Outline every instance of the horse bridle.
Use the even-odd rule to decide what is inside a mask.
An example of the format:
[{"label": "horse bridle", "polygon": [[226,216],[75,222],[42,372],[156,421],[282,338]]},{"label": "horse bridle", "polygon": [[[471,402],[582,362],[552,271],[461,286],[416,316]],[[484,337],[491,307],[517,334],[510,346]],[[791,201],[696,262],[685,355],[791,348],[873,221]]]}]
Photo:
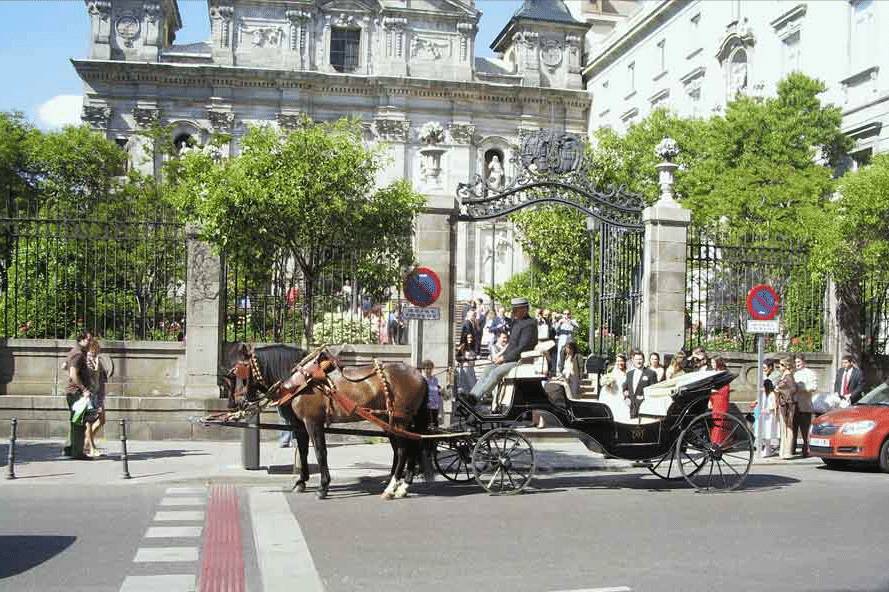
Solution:
[{"label": "horse bridle", "polygon": [[238,361],[229,371],[227,375],[243,382],[244,386],[239,390],[236,383],[232,396],[236,402],[241,396],[246,399],[250,389],[250,380],[251,376],[255,380],[258,387],[269,390],[266,386],[265,381],[254,352],[251,352],[250,357],[247,361]]}]

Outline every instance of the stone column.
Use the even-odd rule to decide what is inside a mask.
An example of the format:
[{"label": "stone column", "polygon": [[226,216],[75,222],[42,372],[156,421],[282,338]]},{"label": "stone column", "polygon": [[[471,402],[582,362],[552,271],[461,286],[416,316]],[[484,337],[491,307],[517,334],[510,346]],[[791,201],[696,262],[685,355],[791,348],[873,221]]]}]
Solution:
[{"label": "stone column", "polygon": [[673,175],[678,166],[670,161],[679,153],[675,142],[665,137],[655,151],[664,161],[658,165],[661,195],[657,202],[643,211],[643,221],[645,228],[641,349],[647,354],[653,352],[669,355],[680,350],[684,344],[686,289],[686,259],[687,233],[691,218],[690,211],[680,206],[673,198]]},{"label": "stone column", "polygon": [[187,258],[186,347],[185,396],[193,398],[217,398],[219,394],[217,382],[217,373],[220,362],[222,318],[223,305],[221,291],[223,280],[220,258],[213,252],[208,244],[198,239],[198,227],[190,225],[186,228]]}]

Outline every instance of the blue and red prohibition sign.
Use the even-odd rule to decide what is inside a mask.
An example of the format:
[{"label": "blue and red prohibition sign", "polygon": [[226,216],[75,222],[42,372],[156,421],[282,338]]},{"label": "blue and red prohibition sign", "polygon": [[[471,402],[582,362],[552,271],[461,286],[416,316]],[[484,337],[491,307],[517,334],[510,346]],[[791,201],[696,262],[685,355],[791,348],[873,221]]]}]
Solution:
[{"label": "blue and red prohibition sign", "polygon": [[771,320],[776,317],[779,309],[780,301],[780,297],[771,285],[760,284],[751,288],[747,295],[746,304],[747,309],[753,320]]},{"label": "blue and red prohibition sign", "polygon": [[439,297],[441,293],[441,282],[439,276],[432,270],[426,267],[417,267],[405,276],[403,287],[403,292],[406,299],[414,305],[420,307],[427,307],[434,303]]}]

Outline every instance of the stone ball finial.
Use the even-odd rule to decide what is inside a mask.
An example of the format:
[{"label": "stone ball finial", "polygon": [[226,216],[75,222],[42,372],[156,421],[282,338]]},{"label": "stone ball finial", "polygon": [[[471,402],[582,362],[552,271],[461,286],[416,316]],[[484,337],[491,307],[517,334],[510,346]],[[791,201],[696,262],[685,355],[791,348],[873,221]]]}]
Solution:
[{"label": "stone ball finial", "polygon": [[669,137],[664,137],[661,141],[655,148],[655,155],[664,161],[671,161],[679,154],[680,150],[676,141]]}]

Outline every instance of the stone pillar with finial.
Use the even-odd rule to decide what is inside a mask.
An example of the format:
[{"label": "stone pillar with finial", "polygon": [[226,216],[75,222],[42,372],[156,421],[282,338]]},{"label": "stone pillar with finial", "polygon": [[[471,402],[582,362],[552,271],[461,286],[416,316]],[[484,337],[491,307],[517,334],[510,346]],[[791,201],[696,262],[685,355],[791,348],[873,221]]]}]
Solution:
[{"label": "stone pillar with finial", "polygon": [[646,353],[672,354],[683,348],[685,327],[687,234],[692,214],[675,200],[674,183],[674,173],[679,167],[674,161],[679,153],[678,145],[673,139],[666,137],[656,146],[655,153],[662,161],[655,166],[659,176],[660,195],[657,201],[643,211],[643,222],[645,227],[642,320],[640,347]]}]

